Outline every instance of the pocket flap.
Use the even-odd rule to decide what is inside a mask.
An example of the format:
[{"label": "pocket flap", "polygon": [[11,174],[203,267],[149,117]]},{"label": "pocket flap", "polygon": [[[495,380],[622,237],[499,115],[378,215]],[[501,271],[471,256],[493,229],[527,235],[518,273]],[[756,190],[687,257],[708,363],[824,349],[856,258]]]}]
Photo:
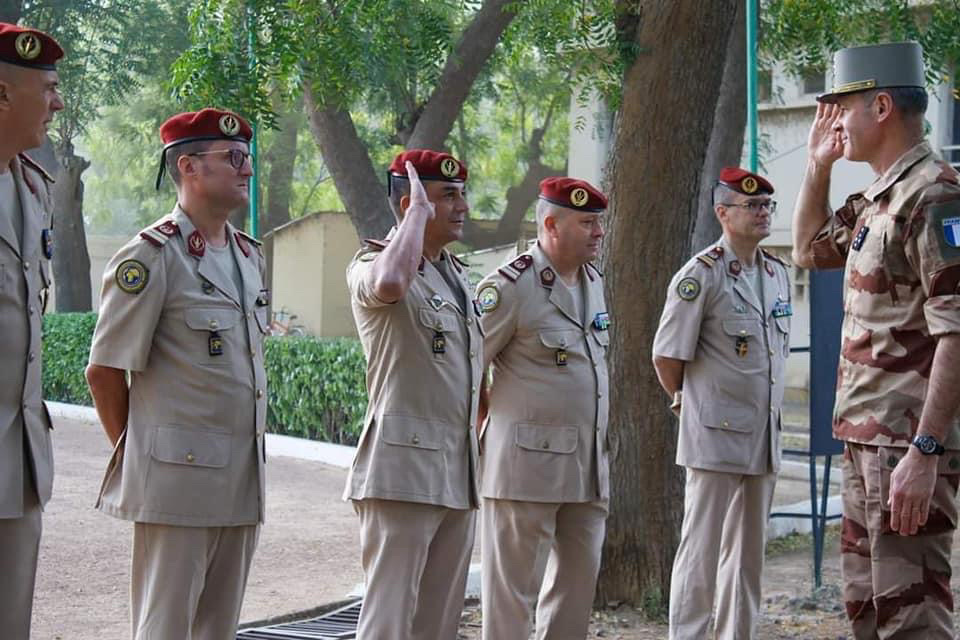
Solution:
[{"label": "pocket flap", "polygon": [[386,444],[432,450],[440,450],[443,442],[444,425],[416,417],[391,414],[384,414],[380,420],[380,437]]},{"label": "pocket flap", "polygon": [[579,333],[575,331],[562,329],[563,330],[541,330],[539,333],[540,339],[543,345],[551,349],[558,349],[571,347],[575,342]]},{"label": "pocket flap", "polygon": [[232,437],[231,433],[179,426],[158,426],[156,432],[151,454],[154,459],[163,462],[193,466],[217,468],[225,467],[229,463]]},{"label": "pocket flap", "polygon": [[790,330],[790,322],[789,317],[777,317],[774,319],[778,329],[783,333],[788,334]]},{"label": "pocket flap", "polygon": [[420,323],[434,331],[451,332],[456,329],[458,322],[457,317],[451,313],[437,311],[427,308],[420,308],[419,313]]},{"label": "pocket flap", "polygon": [[192,308],[184,311],[185,322],[191,329],[212,331],[229,329],[235,326],[239,322],[241,315],[239,310],[235,310],[218,308]]},{"label": "pocket flap", "polygon": [[516,444],[523,449],[548,453],[571,454],[578,448],[578,427],[572,426],[525,424],[517,424],[516,429]]},{"label": "pocket flap", "polygon": [[747,319],[738,319],[734,320],[722,320],[722,327],[725,333],[732,336],[755,336],[760,335],[760,324],[757,320]]},{"label": "pocket flap", "polygon": [[603,346],[609,346],[609,330],[601,330],[593,329],[592,333],[597,342]]},{"label": "pocket flap", "polygon": [[708,404],[701,407],[700,414],[701,421],[704,426],[710,428],[741,432],[753,432],[759,426],[766,426],[757,424],[761,419],[756,410],[748,407],[736,407]]}]

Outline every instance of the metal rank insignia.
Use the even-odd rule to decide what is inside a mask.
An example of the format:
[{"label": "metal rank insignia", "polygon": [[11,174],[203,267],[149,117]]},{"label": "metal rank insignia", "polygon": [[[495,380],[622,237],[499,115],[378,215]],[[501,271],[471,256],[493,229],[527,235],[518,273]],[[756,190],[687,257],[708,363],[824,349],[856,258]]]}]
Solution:
[{"label": "metal rank insignia", "polygon": [[433,335],[432,344],[432,352],[435,354],[444,354],[446,349],[446,340],[444,335],[442,331],[436,330]]},{"label": "metal rank insignia", "polygon": [[740,336],[736,338],[735,348],[737,355],[741,358],[745,358],[748,353],[748,337],[744,336]]},{"label": "metal rank insignia", "polygon": [[558,348],[555,353],[555,360],[556,366],[561,367],[567,366],[568,353],[565,348]]},{"label": "metal rank insignia", "polygon": [[862,226],[856,235],[851,245],[853,249],[859,251],[862,247],[867,236],[869,232],[869,227],[865,226]]},{"label": "metal rank insignia", "polygon": [[210,332],[208,340],[208,352],[210,356],[219,356],[223,355],[223,341],[218,331],[215,330]]}]

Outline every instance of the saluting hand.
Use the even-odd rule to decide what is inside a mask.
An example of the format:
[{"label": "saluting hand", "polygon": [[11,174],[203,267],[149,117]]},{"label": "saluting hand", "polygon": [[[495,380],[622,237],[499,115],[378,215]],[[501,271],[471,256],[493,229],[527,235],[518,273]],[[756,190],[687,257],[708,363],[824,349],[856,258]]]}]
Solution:
[{"label": "saluting hand", "polygon": [[822,166],[829,167],[843,155],[843,145],[841,133],[838,129],[841,110],[837,104],[819,103],[816,115],[808,137],[808,152],[813,161]]},{"label": "saluting hand", "polygon": [[426,191],[412,162],[406,161],[405,165],[410,183],[410,203],[404,215],[408,217],[418,215],[425,215],[427,220],[433,219],[435,212],[435,207],[433,203],[428,200]]}]

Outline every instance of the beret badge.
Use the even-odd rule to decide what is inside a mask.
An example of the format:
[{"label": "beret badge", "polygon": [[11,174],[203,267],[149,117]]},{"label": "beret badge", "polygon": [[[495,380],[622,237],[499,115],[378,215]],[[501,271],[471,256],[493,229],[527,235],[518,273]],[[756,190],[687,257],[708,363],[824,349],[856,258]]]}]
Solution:
[{"label": "beret badge", "polygon": [[239,133],[241,126],[239,120],[231,114],[224,114],[219,120],[219,127],[222,133],[227,136],[235,136]]},{"label": "beret badge", "polygon": [[451,158],[446,158],[441,161],[440,166],[441,173],[446,177],[451,178],[455,177],[459,174],[460,168],[458,162]]},{"label": "beret badge", "polygon": [[576,188],[572,190],[570,196],[570,200],[573,205],[577,207],[581,207],[586,204],[589,198],[589,195],[586,189],[580,188]]},{"label": "beret badge", "polygon": [[15,39],[15,48],[19,56],[25,60],[32,60],[38,57],[42,50],[42,45],[40,40],[35,34],[28,32],[23,32]]},{"label": "beret badge", "polygon": [[751,176],[746,176],[741,182],[741,188],[744,193],[748,194],[752,194],[756,192],[759,186],[757,180]]}]

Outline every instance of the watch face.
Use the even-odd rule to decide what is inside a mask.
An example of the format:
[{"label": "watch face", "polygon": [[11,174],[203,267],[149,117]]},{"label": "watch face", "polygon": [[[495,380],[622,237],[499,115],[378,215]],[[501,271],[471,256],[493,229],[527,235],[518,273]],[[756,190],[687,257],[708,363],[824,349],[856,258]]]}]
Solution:
[{"label": "watch face", "polygon": [[937,448],[937,443],[935,439],[930,436],[919,436],[915,439],[915,443],[922,453],[927,454],[931,454],[935,452]]}]

